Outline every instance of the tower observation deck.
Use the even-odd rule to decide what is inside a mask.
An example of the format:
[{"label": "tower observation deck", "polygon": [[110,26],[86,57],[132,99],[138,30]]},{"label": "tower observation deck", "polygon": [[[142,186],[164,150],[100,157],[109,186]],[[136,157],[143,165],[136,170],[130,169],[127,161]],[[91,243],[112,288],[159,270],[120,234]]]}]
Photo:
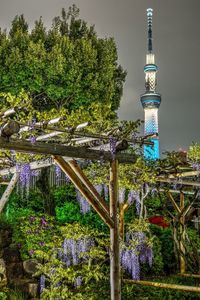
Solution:
[{"label": "tower observation deck", "polygon": [[159,158],[159,148],[158,125],[158,111],[161,101],[161,95],[156,92],[156,76],[158,68],[155,62],[155,55],[153,54],[152,31],[152,23],[153,9],[149,8],[147,11],[148,36],[148,51],[146,57],[146,65],[144,66],[145,80],[145,86],[146,90],[144,94],[142,94],[140,99],[144,110],[144,134],[149,136],[149,140],[153,142],[153,146],[148,145],[144,145],[144,155],[145,159],[155,160]]}]

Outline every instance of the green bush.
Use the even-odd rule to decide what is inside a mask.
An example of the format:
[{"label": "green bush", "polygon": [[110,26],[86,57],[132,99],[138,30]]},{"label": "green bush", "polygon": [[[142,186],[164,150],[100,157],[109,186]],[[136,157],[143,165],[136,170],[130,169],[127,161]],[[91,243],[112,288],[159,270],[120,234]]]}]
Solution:
[{"label": "green bush", "polygon": [[17,245],[20,250],[21,255],[23,259],[27,259],[31,257],[35,257],[35,251],[43,249],[43,250],[47,251],[53,247],[53,242],[54,238],[58,233],[58,228],[54,218],[47,215],[29,215],[28,217],[24,217],[20,218],[16,221],[16,226],[13,227],[13,242]]}]

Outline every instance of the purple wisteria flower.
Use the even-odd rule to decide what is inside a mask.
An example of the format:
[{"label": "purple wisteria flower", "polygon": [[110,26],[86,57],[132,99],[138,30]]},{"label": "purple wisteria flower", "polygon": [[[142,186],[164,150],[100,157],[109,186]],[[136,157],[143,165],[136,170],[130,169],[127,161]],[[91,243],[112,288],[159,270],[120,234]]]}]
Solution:
[{"label": "purple wisteria flower", "polygon": [[80,209],[81,213],[85,214],[91,211],[91,207],[90,205],[81,194],[77,189],[76,194],[76,198],[80,205]]},{"label": "purple wisteria flower", "polygon": [[98,193],[101,194],[103,190],[103,188],[102,184],[99,184],[95,185],[95,187]]},{"label": "purple wisteria flower", "polygon": [[119,191],[119,202],[120,204],[124,203],[125,197],[125,192],[126,192],[125,188],[121,188]]},{"label": "purple wisteria flower", "polygon": [[88,258],[87,257],[87,256],[82,254],[89,252],[88,251],[94,246],[94,241],[91,239],[86,238],[82,239],[82,238],[77,240],[71,239],[65,239],[63,243],[63,254],[60,250],[58,253],[58,258],[68,267],[71,265],[76,265],[80,263],[82,261]]},{"label": "purple wisteria flower", "polygon": [[29,255],[32,256],[33,256],[33,255],[35,252],[36,251],[32,249],[29,251]]},{"label": "purple wisteria flower", "polygon": [[61,168],[57,165],[55,165],[55,169],[56,179],[56,184],[58,185],[60,182],[62,174]]},{"label": "purple wisteria flower", "polygon": [[110,149],[112,156],[113,160],[115,158],[116,150],[117,141],[116,138],[112,137],[110,137],[109,140],[110,145]]},{"label": "purple wisteria flower", "polygon": [[135,199],[134,195],[135,197],[135,191],[130,191],[128,194],[128,203],[130,206],[133,202],[134,204]]},{"label": "purple wisteria flower", "polygon": [[131,275],[133,280],[139,280],[140,278],[140,262],[143,263],[148,263],[151,268],[152,264],[153,256],[153,251],[151,247],[147,244],[147,240],[146,236],[144,232],[127,232],[126,235],[126,240],[125,245],[121,251],[121,253],[120,258],[122,267]]},{"label": "purple wisteria flower", "polygon": [[46,280],[45,275],[41,275],[40,278],[40,295],[42,293],[45,288],[45,282]]},{"label": "purple wisteria flower", "polygon": [[76,288],[82,285],[82,276],[79,276],[76,278],[75,285]]},{"label": "purple wisteria flower", "polygon": [[106,200],[109,196],[109,190],[108,185],[104,184],[103,186],[104,192],[104,196]]},{"label": "purple wisteria flower", "polygon": [[43,216],[40,221],[40,222],[42,226],[46,226],[48,223],[48,222]]}]

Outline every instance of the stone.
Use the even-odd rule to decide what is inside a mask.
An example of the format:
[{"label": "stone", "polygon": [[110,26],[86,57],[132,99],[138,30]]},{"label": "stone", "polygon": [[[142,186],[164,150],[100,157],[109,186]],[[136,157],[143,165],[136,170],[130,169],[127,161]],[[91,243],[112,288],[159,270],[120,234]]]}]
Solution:
[{"label": "stone", "polygon": [[2,249],[9,246],[11,244],[12,240],[12,233],[10,229],[1,229],[0,227],[0,248]]},{"label": "stone", "polygon": [[6,248],[4,248],[3,255],[3,257],[6,263],[7,264],[19,262],[21,261],[19,249],[12,247],[14,248],[8,247]]},{"label": "stone", "polygon": [[11,282],[15,279],[23,278],[24,275],[23,266],[22,262],[13,262],[15,263],[11,263],[6,266],[7,270],[7,275],[9,282]]},{"label": "stone", "polygon": [[27,299],[31,299],[35,298],[38,299],[38,293],[39,289],[38,282],[32,279],[23,279],[25,278],[16,280],[14,280],[13,285],[15,287],[20,290],[26,295],[30,298]]},{"label": "stone", "polygon": [[3,256],[3,249],[0,248],[0,258],[4,257]]},{"label": "stone", "polygon": [[37,297],[38,293],[38,283],[29,283],[28,286],[28,295],[31,297]]},{"label": "stone", "polygon": [[28,274],[32,274],[30,275],[34,274],[37,270],[38,261],[35,259],[29,259],[25,261],[24,260],[23,265],[24,271]]},{"label": "stone", "polygon": [[1,258],[0,261],[0,288],[1,288],[7,285],[7,282],[6,269],[5,261]]}]

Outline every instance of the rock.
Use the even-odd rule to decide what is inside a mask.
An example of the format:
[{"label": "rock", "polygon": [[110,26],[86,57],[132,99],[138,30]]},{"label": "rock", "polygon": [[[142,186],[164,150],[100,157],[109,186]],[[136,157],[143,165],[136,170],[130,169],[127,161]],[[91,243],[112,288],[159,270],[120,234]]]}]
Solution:
[{"label": "rock", "polygon": [[30,275],[34,274],[37,270],[38,261],[35,259],[29,259],[25,261],[24,260],[23,265],[24,271],[28,274],[32,274]]},{"label": "rock", "polygon": [[4,257],[3,256],[3,249],[0,248],[0,258]]},{"label": "rock", "polygon": [[7,265],[8,264],[13,263],[20,262],[21,258],[20,260],[20,254],[19,249],[12,247],[14,248],[8,247],[6,248],[4,248],[3,255],[3,257]]},{"label": "rock", "polygon": [[5,261],[1,258],[0,261],[0,288],[1,288],[7,285],[7,282],[6,269]]},{"label": "rock", "polygon": [[38,293],[38,283],[29,283],[28,286],[28,295],[31,297],[37,297]]},{"label": "rock", "polygon": [[1,229],[0,227],[0,248],[2,249],[9,246],[11,244],[12,238],[12,233],[10,229]]},{"label": "rock", "polygon": [[11,282],[15,279],[17,279],[22,278],[24,274],[22,262],[17,262],[13,263],[10,263],[10,264],[6,266],[7,272],[7,277],[9,281],[10,282]]},{"label": "rock", "polygon": [[13,286],[20,290],[32,299],[32,298],[36,298],[37,300],[38,292],[38,282],[33,280],[34,279],[18,279],[13,282]]}]

